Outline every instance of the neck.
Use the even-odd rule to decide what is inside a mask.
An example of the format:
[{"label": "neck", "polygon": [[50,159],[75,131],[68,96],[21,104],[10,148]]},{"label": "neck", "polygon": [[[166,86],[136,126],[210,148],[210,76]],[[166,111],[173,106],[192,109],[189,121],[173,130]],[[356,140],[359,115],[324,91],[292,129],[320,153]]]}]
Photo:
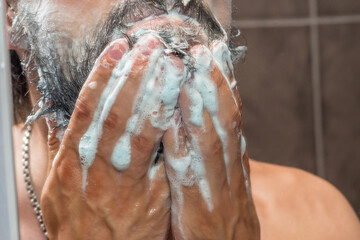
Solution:
[{"label": "neck", "polygon": [[[29,146],[30,150],[30,166],[33,184],[36,192],[37,196],[40,196],[42,188],[45,182],[47,174],[48,162],[48,149],[47,145],[48,133],[48,128],[45,119],[41,118],[32,124],[32,129]],[[25,75],[27,80],[31,105],[34,106],[41,96],[37,90],[36,86],[30,82],[35,82],[39,78],[36,70],[28,71],[25,68]],[[23,51],[17,51],[21,61],[27,60]],[[34,69],[31,65],[28,69]]]},{"label": "neck", "polygon": [[32,126],[32,132],[31,132],[29,145],[30,155],[29,162],[31,171],[32,181],[36,194],[39,198],[47,176],[48,160],[47,137],[47,128],[46,123],[44,119],[38,119]]}]

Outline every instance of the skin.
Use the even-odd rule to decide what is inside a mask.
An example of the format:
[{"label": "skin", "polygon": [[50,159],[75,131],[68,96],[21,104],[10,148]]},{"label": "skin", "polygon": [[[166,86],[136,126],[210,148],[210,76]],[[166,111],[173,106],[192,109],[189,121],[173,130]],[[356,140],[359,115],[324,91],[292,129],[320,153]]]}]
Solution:
[{"label": "skin", "polygon": [[[146,237],[150,239],[163,239],[170,223],[169,207],[163,207],[166,203],[171,191],[165,175],[165,166],[170,173],[169,165],[161,165],[152,183],[145,176],[152,151],[159,140],[155,137],[159,132],[148,124],[138,139],[131,139],[137,153],[129,169],[120,178],[109,163],[106,148],[99,150],[99,155],[89,173],[89,182],[86,201],[81,194],[81,170],[77,155],[77,144],[89,125],[101,92],[112,70],[101,67],[101,59],[90,76],[81,93],[67,132],[63,144],[59,144],[54,136],[57,132],[49,132],[45,121],[39,121],[35,123],[30,146],[31,151],[30,156],[32,168],[33,181],[37,195],[42,196],[41,201],[51,239],[82,239],[87,232],[96,240],[109,237],[138,239]],[[350,206],[338,191],[325,182],[301,171],[250,161],[253,196],[260,221],[262,239],[358,239],[360,235],[358,221]],[[173,153],[173,141],[171,131],[180,131],[180,136],[186,134],[189,139],[195,136],[200,138],[202,149],[205,149],[210,174],[220,180],[209,184],[216,201],[214,214],[209,214],[203,202],[199,204],[199,189],[188,189],[189,193],[185,193],[185,208],[183,218],[186,236],[190,239],[203,239],[212,235],[216,239],[232,239],[231,237],[244,232],[243,222],[250,217],[243,213],[240,205],[243,199],[239,185],[243,177],[235,167],[230,179],[235,183],[230,190],[238,201],[228,208],[218,203],[229,201],[227,194],[221,194],[230,192],[219,186],[219,182],[227,182],[224,166],[215,166],[210,164],[219,164],[220,153],[206,147],[219,145],[219,140],[214,130],[207,113],[204,113],[205,125],[210,135],[199,135],[198,130],[188,122],[188,98],[182,89],[179,102],[183,115],[184,129],[171,129],[164,135],[165,155]],[[20,215],[21,237],[29,240],[29,235],[35,239],[44,238],[34,216],[23,183],[21,171],[21,139],[23,131],[22,126],[15,126],[14,136]],[[226,107],[232,98],[218,69],[212,67],[211,78],[222,92],[220,101],[221,120],[226,126],[226,119],[236,119],[237,125],[241,125],[240,113],[241,109]],[[130,77],[133,81],[125,83],[126,91],[118,96],[114,109],[125,106],[122,102],[134,98],[136,86],[146,60],[140,58],[132,67],[139,68],[138,75]],[[121,116],[109,118],[106,124],[109,128],[101,140],[106,145],[113,146],[118,138],[111,131],[116,125],[121,131],[131,112],[125,110]],[[102,57],[115,64],[118,58],[105,51]],[[146,44],[152,48],[162,47],[158,40],[154,39]],[[116,42],[123,47],[121,53],[115,54],[122,57],[127,47],[121,39]],[[92,82],[98,82],[101,89],[93,90],[87,86]],[[50,167],[57,151],[61,151],[53,169]],[[234,166],[239,165],[239,158],[235,156],[230,160]],[[142,231],[132,231],[135,222],[141,226]],[[37,91],[31,88],[32,99],[37,100]],[[121,192],[108,191],[121,185]],[[132,209],[134,201],[139,203],[139,208]],[[189,230],[191,226],[200,226],[201,229]],[[181,239],[179,232],[175,229],[173,233]],[[115,203],[112,199],[118,199],[122,204]],[[192,51],[196,52],[199,46],[195,46]],[[106,208],[116,209],[109,213]],[[74,228],[80,223],[82,229]],[[224,223],[219,224],[220,219],[225,219]],[[147,139],[146,144],[140,139]],[[117,216],[120,211],[123,217]],[[230,219],[241,219],[234,222]],[[103,187],[95,186],[95,182]],[[195,207],[198,212],[193,214]],[[66,218],[70,213],[72,218]],[[233,136],[234,141],[239,141]],[[177,66],[181,69],[181,63]]]},{"label": "skin", "polygon": [[[91,122],[102,92],[111,76],[114,67],[128,49],[128,45],[125,39],[121,39],[112,43],[109,50],[105,51],[91,74],[82,91],[79,98],[67,131],[59,150],[59,154],[55,164],[51,169],[41,197],[41,204],[49,234],[51,239],[85,239],[90,236],[94,239],[142,239],[147,236],[153,239],[163,239],[167,233],[170,213],[169,194],[167,181],[163,167],[160,167],[152,182],[147,176],[147,172],[154,149],[159,140],[160,131],[145,123],[145,128],[139,135],[131,139],[132,151],[132,161],[129,168],[123,171],[121,175],[110,163],[111,151],[120,135],[125,130],[127,119],[131,116],[132,106],[135,99],[135,94],[140,84],[150,57],[154,50],[161,47],[161,42],[151,36],[144,44],[149,46],[135,55],[136,61],[129,76],[132,81],[127,81],[122,92],[118,96],[116,102],[104,124],[104,132],[100,140],[98,152],[93,164],[88,173],[88,183],[85,194],[81,189],[82,183],[82,171],[79,160],[78,146],[81,138],[85,133]],[[98,86],[95,90],[88,86],[94,82]],[[109,67],[102,66],[105,61],[109,63]],[[135,46],[133,51],[135,51],[142,46]],[[128,104],[118,104],[127,101]],[[71,212],[77,209],[75,215]],[[57,198],[62,198],[61,202]]]}]

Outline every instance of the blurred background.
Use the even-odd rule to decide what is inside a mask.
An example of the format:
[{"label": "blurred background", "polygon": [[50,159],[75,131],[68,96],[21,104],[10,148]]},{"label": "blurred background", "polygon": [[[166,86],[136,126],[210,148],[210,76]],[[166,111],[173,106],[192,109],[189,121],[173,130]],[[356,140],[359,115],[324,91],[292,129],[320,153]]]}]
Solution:
[{"label": "blurred background", "polygon": [[350,202],[359,216],[360,214],[360,0],[310,0],[306,1],[292,0],[233,0],[233,31],[241,30],[241,36],[235,40],[237,44],[249,46],[246,60],[236,65],[236,73],[243,104],[243,113],[245,133],[247,138],[250,157],[256,160],[300,168],[326,179],[338,188]]}]

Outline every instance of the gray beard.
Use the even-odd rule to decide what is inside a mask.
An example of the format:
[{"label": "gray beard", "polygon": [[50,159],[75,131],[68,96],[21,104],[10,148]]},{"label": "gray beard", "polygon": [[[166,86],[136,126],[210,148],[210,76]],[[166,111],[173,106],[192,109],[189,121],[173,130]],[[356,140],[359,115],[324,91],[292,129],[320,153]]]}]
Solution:
[{"label": "gray beard", "polygon": [[[26,71],[37,71],[40,79],[30,79],[42,96],[35,106],[27,122],[33,122],[42,116],[49,116],[55,120],[59,127],[67,127],[80,91],[100,54],[111,41],[118,38],[126,37],[130,44],[134,44],[139,36],[128,36],[124,33],[129,29],[129,24],[151,16],[155,17],[161,15],[168,14],[171,10],[188,17],[189,27],[181,28],[171,26],[158,32],[157,33],[167,45],[172,50],[180,57],[189,57],[188,52],[189,47],[197,43],[197,35],[201,30],[207,35],[209,42],[218,39],[226,40],[226,34],[216,19],[200,0],[192,0],[185,7],[181,0],[164,1],[160,0],[127,0],[112,9],[105,20],[95,28],[93,32],[84,37],[81,41],[75,42],[72,38],[56,30],[47,29],[45,34],[35,19],[35,13],[31,13],[19,3],[16,17],[13,23],[11,39],[12,43],[20,45],[28,50],[26,60],[22,64]],[[234,58],[242,56],[243,52],[234,49]],[[194,20],[199,23],[196,28],[193,24]]]}]

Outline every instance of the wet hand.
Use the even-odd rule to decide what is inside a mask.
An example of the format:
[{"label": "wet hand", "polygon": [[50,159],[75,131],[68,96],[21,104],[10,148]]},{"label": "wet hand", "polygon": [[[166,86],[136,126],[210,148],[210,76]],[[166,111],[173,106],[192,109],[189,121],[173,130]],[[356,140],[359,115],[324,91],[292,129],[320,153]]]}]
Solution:
[{"label": "wet hand", "polygon": [[[169,115],[174,110],[163,106],[163,99],[152,95],[151,92],[163,92],[158,86],[165,86],[162,73],[171,70],[181,77],[182,65],[172,57],[164,55],[162,42],[154,35],[144,35],[131,51],[125,39],[113,41],[99,59],[80,93],[75,109],[61,144],[55,142],[55,131],[50,133],[49,148],[58,154],[50,160],[51,168],[41,196],[41,207],[50,239],[165,239],[170,225],[170,211],[169,188],[163,162],[154,162],[164,129],[160,126],[168,121]],[[167,96],[166,100],[172,103],[171,96]]]},{"label": "wet hand", "polygon": [[195,61],[195,71],[187,82],[182,88],[179,99],[180,110],[172,118],[172,126],[165,134],[163,139],[166,168],[171,187],[172,211],[172,232],[175,239],[260,239],[258,223],[250,192],[248,160],[245,149],[245,141],[241,129],[241,102],[236,87],[229,51],[224,43],[218,41],[213,43],[210,49],[201,45],[194,46],[190,51]]}]

